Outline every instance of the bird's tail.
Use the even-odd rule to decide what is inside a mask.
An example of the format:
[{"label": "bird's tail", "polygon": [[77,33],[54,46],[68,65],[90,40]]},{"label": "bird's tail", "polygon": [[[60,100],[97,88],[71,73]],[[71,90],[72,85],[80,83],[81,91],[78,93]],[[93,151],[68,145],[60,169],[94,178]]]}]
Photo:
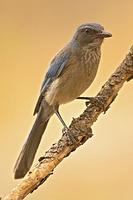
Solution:
[{"label": "bird's tail", "polygon": [[43,134],[47,126],[49,119],[53,113],[53,110],[50,108],[46,108],[45,113],[44,112],[42,109],[38,114],[35,122],[27,139],[24,145],[16,162],[14,169],[14,175],[15,179],[18,179],[24,177],[29,170],[32,164],[37,150]]}]

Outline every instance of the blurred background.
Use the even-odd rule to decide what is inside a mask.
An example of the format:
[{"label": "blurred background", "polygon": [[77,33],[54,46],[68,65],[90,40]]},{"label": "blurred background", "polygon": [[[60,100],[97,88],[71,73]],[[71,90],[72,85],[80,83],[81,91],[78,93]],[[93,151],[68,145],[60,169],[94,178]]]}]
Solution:
[{"label": "blurred background", "polygon": [[[14,180],[13,175],[13,170],[14,164],[34,120],[33,111],[38,97],[41,84],[50,61],[57,52],[71,39],[76,27],[83,23],[90,22],[97,22],[102,24],[105,28],[113,34],[113,37],[106,40],[102,47],[102,58],[97,76],[91,88],[86,91],[85,95],[94,96],[111,74],[122,61],[131,46],[133,42],[133,27],[132,23],[133,15],[132,9],[133,5],[133,0],[124,1],[88,0],[58,0],[54,1],[48,0],[0,0],[0,91],[1,95],[0,100],[0,156],[1,160],[0,169],[0,196],[2,197],[10,191],[21,180]],[[85,199],[100,200],[128,200],[133,199],[133,126],[133,81],[125,84],[115,101],[111,106],[106,115],[101,115],[93,127],[93,132],[94,136],[81,147],[73,153],[58,166],[51,177],[37,191],[25,198],[29,200],[37,199],[60,200],[74,199],[79,200]],[[53,117],[50,122],[43,138],[34,163],[37,163],[37,159],[55,142],[61,137],[61,132],[62,126],[56,117]],[[61,112],[68,126],[73,116],[77,117],[85,108],[84,102],[77,100],[61,107]]]}]

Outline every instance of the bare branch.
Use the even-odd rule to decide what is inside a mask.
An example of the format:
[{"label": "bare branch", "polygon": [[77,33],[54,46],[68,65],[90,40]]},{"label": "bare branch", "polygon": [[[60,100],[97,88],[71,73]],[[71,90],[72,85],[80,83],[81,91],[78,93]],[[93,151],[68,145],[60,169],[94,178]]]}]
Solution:
[{"label": "bare branch", "polygon": [[121,64],[111,76],[107,82],[104,85],[100,91],[95,98],[96,102],[92,103],[90,102],[84,112],[77,118],[73,119],[69,127],[69,132],[76,138],[75,145],[71,145],[67,136],[68,133],[64,131],[62,137],[57,143],[53,144],[51,148],[46,152],[44,156],[40,158],[38,163],[28,175],[23,179],[21,183],[16,186],[3,200],[19,200],[23,199],[30,193],[37,189],[41,184],[45,182],[48,177],[52,174],[55,167],[67,156],[73,151],[81,145],[87,140],[92,137],[92,133],[91,128],[92,124],[96,121],[99,115],[103,112],[107,111],[111,104],[114,100],[122,86],[123,86],[124,82],[131,80],[133,77],[133,46],[132,46],[129,53]]}]

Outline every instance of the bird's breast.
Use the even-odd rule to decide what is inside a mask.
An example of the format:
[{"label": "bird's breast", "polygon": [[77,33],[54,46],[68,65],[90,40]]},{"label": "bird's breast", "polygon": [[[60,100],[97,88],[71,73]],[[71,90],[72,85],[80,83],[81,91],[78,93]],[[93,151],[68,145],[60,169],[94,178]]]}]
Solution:
[{"label": "bird's breast", "polygon": [[71,101],[75,99],[79,96],[90,86],[93,81],[95,77],[97,72],[98,66],[100,60],[100,56],[98,55],[92,55],[86,52],[86,53],[77,58],[75,56],[75,61],[69,64],[64,73],[54,81],[53,82],[50,87],[46,94],[45,98],[48,103],[52,105],[55,104],[63,104]]}]

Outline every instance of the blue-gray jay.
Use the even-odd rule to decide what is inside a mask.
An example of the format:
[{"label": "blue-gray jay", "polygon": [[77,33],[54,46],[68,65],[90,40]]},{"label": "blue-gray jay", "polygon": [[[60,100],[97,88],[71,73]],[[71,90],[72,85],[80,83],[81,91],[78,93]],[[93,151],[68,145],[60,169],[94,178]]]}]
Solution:
[{"label": "blue-gray jay", "polygon": [[100,60],[101,54],[101,45],[105,37],[111,37],[111,34],[105,31],[103,26],[99,24],[93,23],[88,23],[82,25],[78,27],[72,39],[55,57],[51,62],[48,72],[46,73],[44,81],[43,81],[40,93],[34,112],[37,116],[35,122],[27,139],[21,151],[14,168],[15,178],[20,178],[24,177],[27,172],[30,168],[32,164],[34,157],[44,132],[51,116],[55,113],[65,128],[66,125],[59,112],[59,106],[68,102],[72,101],[80,96],[91,84],[95,78]]}]

